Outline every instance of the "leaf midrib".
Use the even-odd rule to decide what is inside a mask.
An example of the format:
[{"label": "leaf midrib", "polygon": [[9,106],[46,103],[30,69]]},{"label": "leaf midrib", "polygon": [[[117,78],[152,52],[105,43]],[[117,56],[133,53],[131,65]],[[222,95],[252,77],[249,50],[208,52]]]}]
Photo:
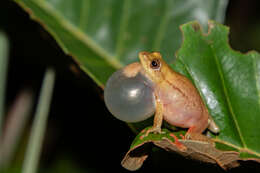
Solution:
[{"label": "leaf midrib", "polygon": [[[240,139],[242,143],[243,147],[240,147],[231,143],[218,138],[218,135],[217,137],[213,139],[216,142],[218,142],[232,147],[237,149],[237,150],[241,152],[245,152],[256,155],[256,156],[260,157],[260,153],[258,153],[246,147],[245,143],[242,142],[242,139]],[[189,75],[191,78],[192,82],[196,85],[196,82],[192,76],[191,72],[188,69],[188,68],[184,62],[179,58],[180,61],[183,65],[186,71]],[[202,95],[201,91],[199,90],[198,90],[201,95]],[[216,56],[214,53],[214,60]],[[238,126],[237,129],[238,127],[237,131],[239,129],[240,131],[240,129]],[[227,99],[226,92],[225,94],[225,95]],[[241,134],[240,138],[242,136]],[[211,50],[213,49],[212,47]],[[222,85],[223,87],[223,84]],[[223,88],[224,90],[224,87]],[[239,131],[238,132],[239,134]]]},{"label": "leaf midrib", "polygon": [[[225,96],[225,98],[228,104],[228,108],[233,120],[236,127],[236,129],[241,141],[241,143],[244,149],[250,150],[246,148],[248,147],[247,146],[244,139],[240,129],[236,118],[233,110],[231,102],[229,98],[229,97],[225,84],[224,80],[223,73],[221,70],[220,65],[218,61],[218,59],[216,55],[213,50],[215,49],[210,45],[209,44],[212,54],[214,55],[214,59],[218,70],[218,73],[221,79],[221,82]],[[190,76],[192,80],[192,81],[197,87],[196,81],[192,79],[194,79],[194,78],[192,74],[189,70],[188,68],[183,61],[179,58],[179,59],[184,66],[185,69]],[[203,95],[197,86],[198,90],[201,96]]]},{"label": "leaf midrib", "polygon": [[127,28],[127,27],[129,20],[129,10],[131,5],[131,1],[129,0],[124,0],[123,9],[122,7],[123,14],[121,16],[119,30],[118,38],[116,43],[115,58],[116,59],[121,59],[119,58],[122,52],[124,44],[123,45],[124,39],[124,34]]},{"label": "leaf midrib", "polygon": [[217,138],[219,137],[217,137],[213,139],[214,141],[220,143],[234,148],[241,152],[246,152],[257,156],[260,157],[260,153],[256,153],[258,152],[252,150],[248,148],[243,148],[238,146],[226,141],[222,141],[224,140]]},{"label": "leaf midrib", "polygon": [[214,47],[213,49],[212,45],[209,45],[215,61],[217,67],[218,73],[220,77],[221,81],[221,85],[222,85],[226,101],[227,101],[229,111],[231,115],[239,136],[242,144],[244,148],[247,148],[247,146],[245,142],[244,138],[242,134],[237,120],[233,109],[232,104],[230,100],[230,97],[228,93],[224,78],[223,72],[221,68],[219,60],[217,56],[214,52]]},{"label": "leaf midrib", "polygon": [[260,74],[258,74],[257,67],[256,55],[253,54],[253,68],[255,73],[256,87],[257,91],[258,101],[257,99],[259,107],[260,107]]},{"label": "leaf midrib", "polygon": [[29,1],[39,6],[50,14],[57,19],[59,19],[56,21],[60,23],[60,25],[61,25],[79,40],[86,44],[90,48],[95,52],[107,62],[111,65],[117,69],[121,68],[123,66],[120,61],[116,60],[114,56],[109,54],[106,50],[101,47],[94,41],[85,33],[80,30],[73,24],[68,20],[64,18],[64,17],[54,10],[52,10],[56,8],[54,8],[47,2],[45,1],[40,1],[36,0],[38,1]]}]

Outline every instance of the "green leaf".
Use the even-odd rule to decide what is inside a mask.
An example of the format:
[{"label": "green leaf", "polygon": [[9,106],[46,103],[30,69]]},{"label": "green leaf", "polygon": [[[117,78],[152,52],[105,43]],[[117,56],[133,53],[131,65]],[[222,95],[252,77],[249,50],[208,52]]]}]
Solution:
[{"label": "green leaf", "polygon": [[259,119],[260,107],[260,58],[258,53],[254,52],[243,54],[232,50],[228,44],[228,28],[213,22],[210,23],[210,30],[208,34],[203,34],[197,22],[189,23],[182,26],[184,39],[182,46],[177,55],[177,61],[173,63],[172,53],[178,48],[181,38],[177,28],[180,24],[193,19],[197,19],[204,25],[208,19],[218,19],[223,20],[223,15],[226,5],[223,1],[156,1],[140,1],[136,0],[114,1],[110,0],[104,1],[92,1],[80,0],[76,1],[48,0],[15,0],[22,6],[52,34],[65,52],[73,56],[83,70],[87,73],[102,87],[112,72],[126,64],[137,60],[137,53],[144,50],[149,51],[154,51],[158,50],[162,52],[166,60],[174,69],[190,78],[199,91],[211,114],[221,130],[219,135],[215,137],[217,142],[224,145],[216,145],[216,147],[229,150],[228,147],[240,152],[241,157],[260,157],[260,149],[259,145],[260,133]]},{"label": "green leaf", "polygon": [[260,156],[260,149],[259,145],[260,141],[260,117],[258,116],[260,113],[260,55],[256,52],[250,52],[245,55],[231,49],[228,44],[228,36],[229,28],[211,21],[209,27],[210,31],[206,34],[202,34],[199,24],[194,22],[183,25],[181,28],[183,32],[184,38],[182,46],[177,55],[177,64],[182,64],[182,66],[174,66],[176,70],[186,72],[199,91],[210,112],[217,124],[221,128],[219,135],[215,138],[220,142],[227,144],[236,148],[240,151],[245,151],[255,155]]},{"label": "green leaf", "polygon": [[[162,134],[155,134],[151,133],[146,136],[145,137],[146,131],[149,127],[145,129],[136,137],[131,146],[130,149],[122,160],[121,165],[125,168],[132,171],[139,169],[148,156],[152,148],[151,144],[159,147],[164,149],[169,152],[175,152],[187,157],[209,163],[213,163],[217,164],[224,169],[240,166],[238,160],[242,160],[242,158],[245,160],[250,159],[248,155],[245,157],[241,157],[239,153],[234,148],[224,145],[226,144],[220,144],[225,146],[225,149],[230,148],[227,150],[220,150],[215,147],[220,143],[215,143],[210,139],[203,135],[197,134],[193,137],[196,137],[196,141],[195,139],[188,140],[180,138],[180,135],[184,135],[185,131],[181,131],[173,133],[166,129],[162,129]],[[181,150],[176,144],[176,140],[173,136],[174,134],[178,138],[178,145],[183,145]],[[260,161],[260,160],[255,159],[255,161]],[[252,155],[249,156],[252,157]]]},{"label": "green leaf", "polygon": [[[171,66],[177,71],[188,77],[193,83],[200,93],[210,112],[216,123],[220,128],[219,134],[211,134],[215,146],[206,145],[202,145],[199,140],[184,140],[182,144],[187,144],[187,142],[193,142],[186,146],[189,149],[193,150],[194,145],[201,146],[193,151],[195,155],[200,154],[204,155],[202,160],[199,156],[197,159],[203,161],[218,164],[225,169],[227,167],[234,167],[238,166],[238,160],[252,160],[260,162],[260,115],[260,54],[256,52],[252,51],[246,54],[235,51],[231,49],[228,43],[228,27],[222,25],[210,20],[208,33],[202,33],[200,26],[197,22],[191,22],[181,26],[184,39],[181,47],[177,54],[177,59]],[[128,169],[133,170],[138,169],[148,155],[146,151],[143,155],[135,155],[135,150],[140,149],[145,143],[152,143],[169,151],[175,151],[185,156],[189,155],[188,151],[183,153],[178,150],[175,145],[170,142],[171,138],[166,134],[155,136],[150,134],[145,138],[139,138],[144,133],[140,133],[136,138],[131,146],[129,151],[122,162],[122,165]],[[163,142],[163,137],[169,139],[167,143]],[[209,156],[214,160],[207,160],[205,156]],[[169,149],[170,145],[174,149]],[[161,144],[157,145],[159,140]],[[223,156],[220,161],[220,155]]]},{"label": "green leaf", "polygon": [[43,142],[44,134],[46,129],[48,116],[49,113],[52,96],[53,91],[55,82],[55,73],[54,69],[50,68],[47,68],[47,69],[44,76],[42,87],[40,92],[39,101],[36,109],[35,116],[33,122],[30,136],[25,157],[23,164],[22,173],[36,173],[37,171],[38,164],[40,157],[41,150]]},{"label": "green leaf", "polygon": [[40,22],[52,35],[67,54],[71,55],[83,70],[94,79],[99,86],[103,87],[106,81],[113,72],[124,65],[137,61],[137,55],[139,51],[159,51],[163,52],[168,63],[172,63],[174,59],[173,54],[178,49],[181,42],[181,34],[178,27],[182,24],[192,20],[198,20],[206,27],[208,19],[214,19],[223,23],[225,11],[228,0],[210,0],[212,1],[198,0],[193,1],[187,0],[97,0],[93,1],[87,0],[14,0],[19,4],[29,13],[32,18]]},{"label": "green leaf", "polygon": [[[148,127],[146,128],[136,136],[130,147],[131,148],[135,148],[140,145],[148,141],[158,141],[163,139],[164,138],[168,138],[172,141],[174,142],[176,140],[169,134],[172,134],[170,133],[172,132],[167,129],[162,129],[162,133],[160,134],[155,134],[151,133],[147,136],[142,137],[145,133],[150,127]],[[174,133],[176,135],[180,138],[181,138],[180,134],[184,135],[186,133],[183,131],[179,131]]]}]

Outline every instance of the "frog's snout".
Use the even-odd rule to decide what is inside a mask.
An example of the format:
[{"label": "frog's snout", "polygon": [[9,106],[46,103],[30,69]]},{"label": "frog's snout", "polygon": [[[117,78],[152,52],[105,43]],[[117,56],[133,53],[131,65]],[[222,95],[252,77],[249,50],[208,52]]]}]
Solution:
[{"label": "frog's snout", "polygon": [[139,53],[139,58],[142,65],[145,69],[148,69],[149,67],[149,63],[150,61],[149,56],[149,52],[148,52],[143,51]]},{"label": "frog's snout", "polygon": [[143,61],[147,61],[149,56],[149,53],[148,52],[142,51],[143,52],[139,52],[139,58],[141,62]]}]

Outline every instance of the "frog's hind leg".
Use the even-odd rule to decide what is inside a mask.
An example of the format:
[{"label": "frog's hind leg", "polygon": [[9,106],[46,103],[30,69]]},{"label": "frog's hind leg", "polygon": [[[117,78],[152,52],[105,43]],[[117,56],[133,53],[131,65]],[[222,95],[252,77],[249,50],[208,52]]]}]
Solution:
[{"label": "frog's hind leg", "polygon": [[183,138],[184,139],[190,139],[191,134],[193,133],[197,133],[198,132],[193,132],[197,130],[193,130],[197,128],[195,126],[191,126],[188,130]]},{"label": "frog's hind leg", "polygon": [[194,140],[199,141],[206,142],[212,145],[213,146],[215,146],[215,144],[213,140],[212,140],[208,137],[203,135],[201,131],[197,131],[199,130],[195,127],[197,126],[193,126],[189,128],[184,137],[184,140]]},{"label": "frog's hind leg", "polygon": [[192,136],[200,134],[204,131],[205,128],[201,128],[200,126],[191,126],[186,133],[184,137],[184,139],[191,139],[192,137]]}]

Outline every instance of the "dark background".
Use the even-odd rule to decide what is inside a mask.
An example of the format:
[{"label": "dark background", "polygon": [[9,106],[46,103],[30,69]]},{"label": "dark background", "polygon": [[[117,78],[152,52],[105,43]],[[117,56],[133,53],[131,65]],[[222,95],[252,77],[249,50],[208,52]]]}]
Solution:
[{"label": "dark background", "polygon": [[[7,95],[6,102],[8,107],[19,91],[23,88],[29,87],[33,89],[35,93],[39,93],[40,88],[43,75],[46,66],[54,66],[57,71],[57,78],[49,118],[47,132],[46,132],[40,164],[41,172],[60,170],[59,165],[67,166],[82,172],[105,172],[109,171],[122,172],[128,172],[119,165],[135,136],[127,126],[126,124],[112,117],[105,107],[103,99],[103,92],[89,77],[85,76],[83,72],[74,69],[74,63],[69,56],[64,54],[49,34],[37,23],[31,20],[25,12],[13,2],[5,0],[0,3],[0,29],[4,31],[8,36],[10,40],[10,54],[8,78]],[[260,2],[256,0],[244,1],[246,0],[231,0],[227,9],[225,24],[230,27],[230,43],[233,48],[240,51],[245,52],[252,49],[260,51]],[[174,154],[169,154],[163,151],[157,151],[151,155],[138,172],[164,171],[182,171],[186,172],[191,171],[198,171],[225,172],[217,166],[208,165],[189,160]],[[15,159],[12,166],[19,168],[25,148],[30,129],[30,122],[26,128]],[[260,166],[252,162],[242,163],[241,167],[230,170],[231,172],[260,170]]]}]

